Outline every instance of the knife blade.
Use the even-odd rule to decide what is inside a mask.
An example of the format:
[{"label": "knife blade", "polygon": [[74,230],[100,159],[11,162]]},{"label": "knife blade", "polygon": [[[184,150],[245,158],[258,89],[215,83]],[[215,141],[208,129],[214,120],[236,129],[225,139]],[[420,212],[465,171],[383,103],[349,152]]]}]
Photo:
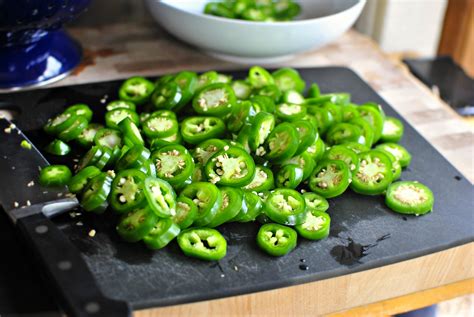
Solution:
[{"label": "knife blade", "polygon": [[[38,180],[39,169],[49,165],[47,161],[25,135],[10,121],[4,118],[0,118],[0,185],[0,203],[18,229],[43,271],[61,308],[70,316],[90,317],[95,316],[131,316],[131,310],[127,302],[107,298],[102,293],[87,265],[77,249],[49,218],[78,206],[77,198],[69,195],[66,186],[55,188],[43,188]],[[21,142],[28,142],[32,147],[25,148],[21,146]]]},{"label": "knife blade", "polygon": [[[43,212],[48,218],[79,206],[77,199],[69,193],[66,186],[50,188],[42,187],[38,180],[39,171],[44,167],[49,165],[45,158],[16,125],[3,117],[0,121],[0,173],[1,177],[0,181],[5,184],[0,191],[0,204],[14,222],[19,217],[31,214]],[[28,142],[31,146],[30,150],[21,146],[21,142]]]}]

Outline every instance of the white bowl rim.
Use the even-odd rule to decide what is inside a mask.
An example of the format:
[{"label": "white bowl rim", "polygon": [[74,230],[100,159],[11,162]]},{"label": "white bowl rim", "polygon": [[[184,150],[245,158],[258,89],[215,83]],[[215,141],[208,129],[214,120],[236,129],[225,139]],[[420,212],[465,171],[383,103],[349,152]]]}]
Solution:
[{"label": "white bowl rim", "polygon": [[356,0],[356,3],[348,8],[333,14],[315,18],[301,20],[287,21],[278,21],[264,22],[225,18],[208,14],[198,13],[193,12],[181,9],[166,2],[162,2],[161,0],[147,0],[150,1],[157,2],[160,4],[194,16],[203,18],[222,22],[226,22],[230,24],[243,25],[257,26],[262,27],[272,27],[276,26],[279,27],[301,25],[313,23],[317,20],[319,21],[333,17],[344,13],[351,10],[360,5],[364,6],[367,0]]}]

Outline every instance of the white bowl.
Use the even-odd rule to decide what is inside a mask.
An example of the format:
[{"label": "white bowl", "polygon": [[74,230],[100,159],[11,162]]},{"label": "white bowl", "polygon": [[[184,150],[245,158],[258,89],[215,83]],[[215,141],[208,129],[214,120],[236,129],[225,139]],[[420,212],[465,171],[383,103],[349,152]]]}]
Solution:
[{"label": "white bowl", "polygon": [[241,20],[229,19],[203,14],[203,10],[206,0],[147,0],[148,6],[155,20],[176,37],[218,57],[228,60],[247,63],[258,62],[274,62],[289,58],[297,53],[320,47],[335,40],[352,26],[361,13],[366,0],[299,0],[303,10],[297,20],[289,22],[253,22]]}]

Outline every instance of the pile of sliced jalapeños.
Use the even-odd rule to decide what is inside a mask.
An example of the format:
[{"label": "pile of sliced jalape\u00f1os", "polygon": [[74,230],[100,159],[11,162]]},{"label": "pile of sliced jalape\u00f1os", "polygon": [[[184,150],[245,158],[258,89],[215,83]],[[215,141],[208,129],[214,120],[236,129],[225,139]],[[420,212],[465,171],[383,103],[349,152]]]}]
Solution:
[{"label": "pile of sliced jalape\u00f1os", "polygon": [[411,156],[405,148],[397,143],[403,135],[403,125],[398,119],[386,116],[380,106],[373,103],[353,104],[348,93],[321,93],[317,84],[312,84],[308,89],[297,71],[290,68],[283,68],[270,73],[261,67],[253,66],[244,80],[234,80],[229,76],[212,71],[201,74],[187,71],[161,77],[154,83],[142,77],[133,77],[123,82],[118,93],[119,99],[106,104],[105,125],[90,122],[94,112],[85,104],[73,105],[47,122],[43,130],[56,137],[45,150],[56,155],[66,155],[70,152],[69,141],[88,149],[75,168],[75,175],[64,165],[52,165],[41,170],[40,181],[44,186],[68,185],[71,192],[77,194],[84,210],[100,214],[109,208],[120,216],[116,231],[125,240],[131,242],[143,241],[150,249],[161,249],[176,238],[184,254],[206,260],[218,260],[225,256],[227,245],[225,238],[214,228],[228,222],[251,222],[256,220],[263,224],[257,235],[257,245],[271,256],[283,256],[296,247],[298,235],[306,239],[319,240],[329,236],[330,217],[326,212],[329,206],[327,199],[342,195],[349,187],[355,192],[367,195],[385,195],[387,206],[399,213],[421,215],[432,210],[434,198],[430,188],[415,181],[397,181],[402,169],[410,164]]},{"label": "pile of sliced jalape\u00f1os", "polygon": [[293,0],[225,0],[223,1],[214,1],[208,2],[204,8],[204,13],[230,19],[237,19],[260,22],[291,21],[300,13],[301,9],[300,5]]}]

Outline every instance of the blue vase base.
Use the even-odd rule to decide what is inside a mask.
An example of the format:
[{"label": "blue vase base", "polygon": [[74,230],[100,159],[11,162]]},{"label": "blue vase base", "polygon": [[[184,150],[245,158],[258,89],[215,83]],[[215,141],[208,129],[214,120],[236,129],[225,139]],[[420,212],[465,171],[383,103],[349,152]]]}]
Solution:
[{"label": "blue vase base", "polygon": [[33,44],[27,45],[8,47],[0,47],[0,92],[7,92],[31,88],[48,84],[62,79],[68,75],[80,63],[82,56],[81,46],[64,31],[54,31],[47,34],[39,41]]}]

